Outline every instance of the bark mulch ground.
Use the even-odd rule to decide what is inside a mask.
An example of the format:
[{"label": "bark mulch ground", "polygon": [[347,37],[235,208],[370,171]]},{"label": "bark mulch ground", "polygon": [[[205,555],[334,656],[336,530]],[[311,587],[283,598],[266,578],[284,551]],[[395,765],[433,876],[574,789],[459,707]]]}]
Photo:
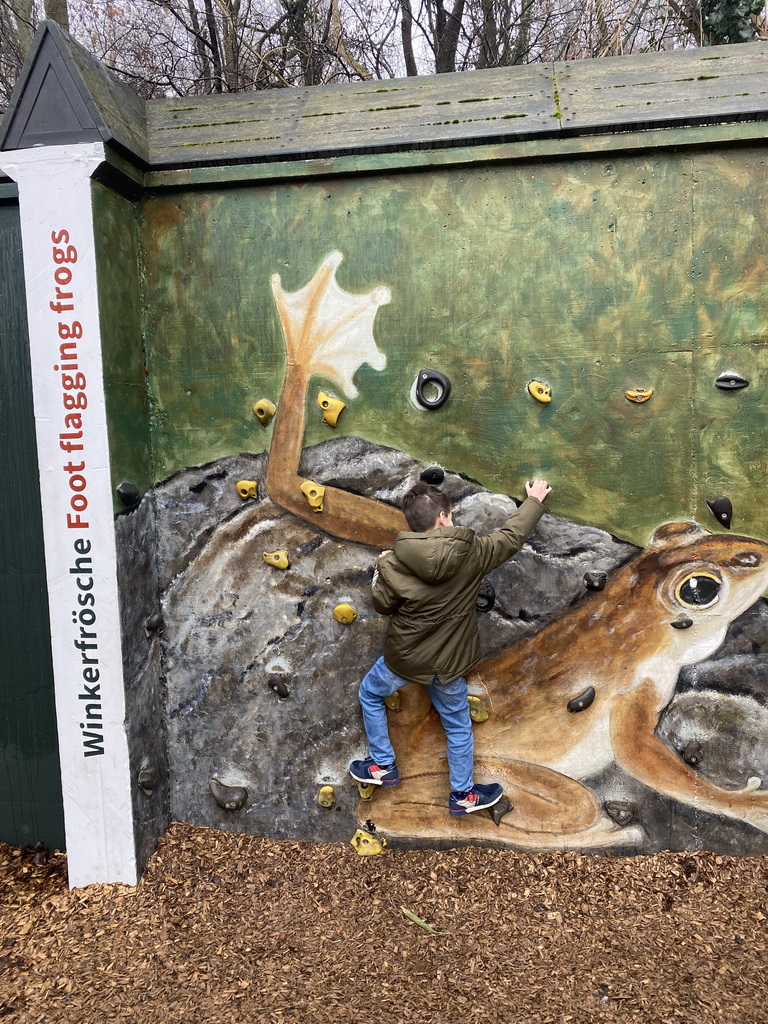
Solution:
[{"label": "bark mulch ground", "polygon": [[[350,846],[266,840],[173,824],[137,888],[103,884],[68,892],[65,857],[0,846],[0,1017],[3,1022],[89,1024],[100,1022],[366,1024],[370,1021],[506,1024],[576,1024],[595,1021],[651,1024],[768,1022],[768,999],[763,972],[768,944],[768,861],[764,858],[736,859],[707,853],[654,855],[628,859],[570,854],[525,854],[474,848],[447,850],[387,850],[380,856],[360,858]],[[436,930],[436,934],[404,914],[403,907]]]}]

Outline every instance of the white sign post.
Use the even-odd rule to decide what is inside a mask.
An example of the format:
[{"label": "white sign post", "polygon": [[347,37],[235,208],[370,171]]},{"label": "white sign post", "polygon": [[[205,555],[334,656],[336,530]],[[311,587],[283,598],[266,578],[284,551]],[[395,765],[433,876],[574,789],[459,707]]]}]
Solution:
[{"label": "white sign post", "polygon": [[137,872],[125,712],[115,546],[103,375],[92,203],[91,176],[105,158],[102,144],[42,147],[0,154],[0,166],[18,185],[42,509],[69,875],[72,888],[98,882],[137,883]]}]

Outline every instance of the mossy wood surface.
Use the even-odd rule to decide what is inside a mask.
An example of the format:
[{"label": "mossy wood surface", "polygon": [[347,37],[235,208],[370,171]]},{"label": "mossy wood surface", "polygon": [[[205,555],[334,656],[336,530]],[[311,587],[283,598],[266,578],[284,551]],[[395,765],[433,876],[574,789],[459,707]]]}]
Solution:
[{"label": "mossy wood surface", "polygon": [[258,160],[305,159],[324,154],[455,146],[472,140],[486,142],[562,134],[564,130],[583,134],[680,124],[716,123],[766,117],[766,61],[768,45],[755,43],[671,53],[539,65],[331,86],[151,101],[146,104],[149,162],[153,168],[190,166],[247,159]]}]

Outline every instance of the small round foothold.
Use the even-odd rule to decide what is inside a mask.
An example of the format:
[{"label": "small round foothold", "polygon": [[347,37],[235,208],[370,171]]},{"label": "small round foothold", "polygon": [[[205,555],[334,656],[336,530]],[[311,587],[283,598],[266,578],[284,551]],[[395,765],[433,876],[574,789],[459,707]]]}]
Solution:
[{"label": "small round foothold", "polygon": [[730,530],[732,520],[733,508],[731,500],[728,497],[722,496],[713,500],[705,499],[707,505],[712,513],[721,525]]},{"label": "small round foothold", "polygon": [[594,701],[596,694],[594,687],[589,686],[579,695],[568,702],[567,709],[570,712],[575,713],[583,711],[590,707]]},{"label": "small round foothold", "polygon": [[319,791],[317,798],[317,802],[321,807],[330,808],[335,804],[335,793],[333,787],[329,785],[324,785]]},{"label": "small round foothold", "polygon": [[141,502],[141,493],[134,483],[124,482],[117,487],[117,494],[123,505],[127,508],[134,508]]},{"label": "small round foothold", "polygon": [[274,678],[268,682],[269,687],[273,692],[277,693],[280,698],[285,699],[290,695],[290,691],[286,683],[282,679]]},{"label": "small round foothold", "polygon": [[157,770],[153,767],[148,765],[141,768],[138,774],[137,781],[139,787],[148,797],[152,794],[157,784]]},{"label": "small round foothold", "polygon": [[275,406],[269,399],[261,399],[253,405],[253,412],[257,419],[261,422],[263,426],[267,426],[277,410]]},{"label": "small round foothold", "polygon": [[715,382],[718,389],[728,391],[739,390],[748,387],[750,382],[740,374],[725,372],[719,375]]},{"label": "small round foothold", "polygon": [[351,625],[356,619],[358,615],[357,611],[349,604],[340,604],[335,607],[333,613],[333,617],[340,623],[347,625]]},{"label": "small round foothold", "polygon": [[[440,408],[447,400],[451,391],[451,383],[447,376],[437,370],[426,368],[421,370],[417,376],[415,384],[415,398],[419,405],[428,410],[434,410]],[[430,392],[436,393],[430,398]]]},{"label": "small round foothold", "polygon": [[551,386],[541,381],[533,380],[527,385],[527,389],[530,395],[539,402],[545,404],[551,402],[552,398],[552,391]]},{"label": "small round foothold", "polygon": [[702,751],[700,746],[694,741],[690,741],[685,747],[682,753],[683,760],[690,765],[697,765],[701,762],[702,756]]},{"label": "small round foothold", "polygon": [[635,805],[627,801],[607,801],[604,805],[604,809],[614,822],[622,826],[629,824],[636,814],[636,810]]},{"label": "small round foothold", "polygon": [[356,783],[360,799],[364,801],[371,801],[376,787],[373,783],[364,783],[356,780]]},{"label": "small round foothold", "polygon": [[218,806],[227,811],[236,811],[241,809],[244,805],[247,799],[248,793],[244,787],[233,787],[222,784],[217,778],[211,778],[209,784],[209,791]]},{"label": "small round foothold", "polygon": [[489,579],[483,578],[476,601],[476,606],[477,612],[482,614],[490,612],[493,608],[495,604],[495,590]]},{"label": "small round foothold", "polygon": [[162,631],[164,624],[163,612],[159,610],[149,616],[145,621],[144,626],[147,633]]},{"label": "small round foothold", "polygon": [[402,711],[402,702],[400,690],[396,690],[390,695],[384,698],[384,705],[390,710],[396,713]]},{"label": "small round foothold", "polygon": [[602,591],[607,584],[608,576],[606,572],[598,570],[585,572],[583,579],[584,586],[589,590],[598,591]]},{"label": "small round foothold", "polygon": [[445,476],[444,470],[438,466],[430,466],[420,474],[420,480],[431,485],[438,486],[443,483]]},{"label": "small round foothold", "polygon": [[693,620],[682,614],[669,624],[674,628],[680,630],[690,628],[693,624]]}]

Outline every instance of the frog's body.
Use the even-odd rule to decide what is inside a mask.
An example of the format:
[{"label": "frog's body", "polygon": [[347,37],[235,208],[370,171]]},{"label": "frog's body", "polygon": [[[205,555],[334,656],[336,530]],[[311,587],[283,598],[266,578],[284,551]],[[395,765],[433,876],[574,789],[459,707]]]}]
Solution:
[{"label": "frog's body", "polygon": [[[768,545],[752,538],[711,534],[693,522],[659,526],[645,551],[615,574],[611,582],[536,635],[481,662],[469,679],[470,689],[483,696],[491,715],[475,732],[476,781],[501,781],[515,808],[498,825],[479,813],[452,819],[446,813],[447,772],[444,734],[424,688],[412,683],[403,689],[402,711],[389,717],[402,783],[376,795],[374,810],[367,804],[364,813],[391,835],[494,840],[522,847],[588,848],[638,842],[637,828],[621,828],[604,814],[595,796],[581,781],[613,762],[660,794],[747,822],[768,832],[768,793],[755,778],[741,791],[725,791],[699,775],[654,733],[661,713],[673,696],[680,668],[708,657],[722,644],[729,623],[754,603],[768,585]],[[305,393],[312,372],[329,373],[328,348],[335,334],[321,314],[325,295],[339,292],[334,276],[340,256],[329,256],[305,290],[288,296],[273,278],[273,288],[286,342],[288,362],[270,453],[266,485],[272,500],[336,537],[389,548],[396,532],[406,528],[401,512],[389,506],[329,486],[322,517],[315,516],[300,497],[297,472],[304,426]],[[382,288],[356,298],[356,316],[367,319],[360,332],[372,329],[371,306],[382,302]],[[595,698],[580,711],[568,710],[591,687]],[[352,371],[346,362],[336,378],[342,386]],[[349,315],[338,328],[349,333]],[[324,355],[319,363],[312,354],[322,349]],[[296,296],[302,296],[303,319]]]}]

